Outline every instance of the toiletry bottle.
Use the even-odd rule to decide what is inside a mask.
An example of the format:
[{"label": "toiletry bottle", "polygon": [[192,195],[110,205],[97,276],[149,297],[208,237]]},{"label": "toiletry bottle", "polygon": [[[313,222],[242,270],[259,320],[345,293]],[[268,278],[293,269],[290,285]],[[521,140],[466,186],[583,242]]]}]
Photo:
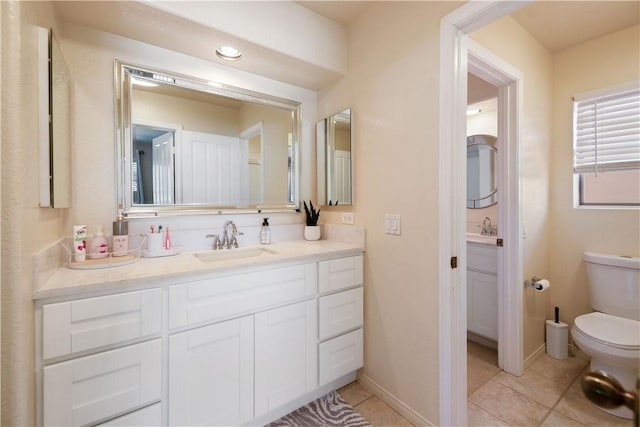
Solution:
[{"label": "toiletry bottle", "polygon": [[113,256],[124,256],[128,254],[128,224],[127,220],[123,218],[120,213],[116,221],[113,221],[112,244],[112,250]]},{"label": "toiletry bottle", "polygon": [[260,233],[260,243],[263,244],[270,244],[271,242],[271,232],[269,227],[268,218],[264,218]]},{"label": "toiletry bottle", "polygon": [[74,262],[80,262],[85,261],[86,257],[87,235],[87,229],[86,225],[81,225],[75,226],[73,228]]},{"label": "toiletry bottle", "polygon": [[106,257],[108,254],[108,243],[102,231],[102,226],[97,225],[96,228],[96,232],[91,242],[90,246],[89,255],[88,255],[90,259],[97,259]]},{"label": "toiletry bottle", "polygon": [[168,251],[169,250],[171,249],[171,241],[169,231],[169,227],[167,227],[165,233],[165,238],[164,249]]}]

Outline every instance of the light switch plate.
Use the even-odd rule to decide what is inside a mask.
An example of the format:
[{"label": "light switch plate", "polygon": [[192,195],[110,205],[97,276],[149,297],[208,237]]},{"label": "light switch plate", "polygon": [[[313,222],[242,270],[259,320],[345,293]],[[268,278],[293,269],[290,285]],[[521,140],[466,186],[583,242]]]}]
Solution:
[{"label": "light switch plate", "polygon": [[401,224],[400,215],[396,214],[385,214],[384,223],[384,230],[385,234],[401,236]]}]

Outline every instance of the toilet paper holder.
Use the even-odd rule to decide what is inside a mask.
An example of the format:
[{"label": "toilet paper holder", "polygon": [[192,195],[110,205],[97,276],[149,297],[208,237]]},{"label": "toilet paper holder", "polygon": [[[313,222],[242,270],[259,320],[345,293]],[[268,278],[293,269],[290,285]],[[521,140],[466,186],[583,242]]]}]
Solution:
[{"label": "toilet paper holder", "polygon": [[536,276],[532,276],[531,280],[525,280],[524,283],[524,288],[531,287],[537,290],[542,290],[543,287],[541,283],[539,283],[542,279]]}]

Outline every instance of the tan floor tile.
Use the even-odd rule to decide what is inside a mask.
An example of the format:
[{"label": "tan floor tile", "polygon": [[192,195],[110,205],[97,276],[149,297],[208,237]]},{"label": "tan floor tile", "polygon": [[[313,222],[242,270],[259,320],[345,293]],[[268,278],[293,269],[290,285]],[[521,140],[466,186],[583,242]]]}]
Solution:
[{"label": "tan floor tile", "polygon": [[354,407],[361,403],[367,399],[373,396],[373,394],[358,382],[355,381],[341,388],[337,391],[342,398],[349,404]]},{"label": "tan floor tile", "polygon": [[545,354],[533,363],[529,370],[558,382],[567,386],[572,383],[582,370],[588,363],[587,361],[576,357],[569,357],[563,360],[559,360],[551,357]]},{"label": "tan floor tile", "polygon": [[399,414],[393,409],[377,397],[374,396],[360,404],[355,408],[366,420],[374,426],[413,427],[413,424],[408,421]]},{"label": "tan floor tile", "polygon": [[468,357],[470,357],[483,360],[496,366],[498,365],[498,355],[497,350],[493,349],[471,341],[467,341],[467,353]]},{"label": "tan floor tile", "polygon": [[565,385],[531,371],[527,371],[520,377],[515,376],[502,371],[494,377],[494,380],[513,389],[538,402],[550,408],[554,406],[569,386]]},{"label": "tan floor tile", "polygon": [[509,427],[509,425],[471,402],[468,402],[467,425],[470,427]]},{"label": "tan floor tile", "polygon": [[566,416],[554,410],[551,412],[540,426],[541,427],[585,427],[585,425]]},{"label": "tan floor tile", "polygon": [[497,351],[484,347],[472,342],[468,342],[467,365],[467,397],[491,379],[501,371],[497,364]]},{"label": "tan floor tile", "polygon": [[607,413],[601,410],[587,399],[581,388],[581,377],[576,379],[569,389],[560,400],[554,409],[562,414],[582,423],[588,426],[609,427],[607,426],[618,427],[629,427],[633,425],[633,421],[620,418]]},{"label": "tan floor tile", "polygon": [[495,416],[511,425],[518,426],[537,426],[546,416],[550,409],[518,392],[493,380],[491,380],[472,394],[469,398],[473,403]]}]

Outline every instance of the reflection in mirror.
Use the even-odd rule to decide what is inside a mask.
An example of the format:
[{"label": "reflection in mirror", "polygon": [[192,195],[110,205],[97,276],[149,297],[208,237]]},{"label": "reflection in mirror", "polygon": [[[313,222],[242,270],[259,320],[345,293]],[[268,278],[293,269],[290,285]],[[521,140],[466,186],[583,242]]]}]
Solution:
[{"label": "reflection in mirror", "polygon": [[38,28],[39,72],[39,107],[40,207],[67,208],[71,206],[71,187],[70,122],[70,89],[69,72],[57,39],[50,29]]},{"label": "reflection in mirror", "polygon": [[348,108],[318,122],[316,130],[317,138],[318,200],[320,205],[352,205],[352,118],[351,109]]},{"label": "reflection in mirror", "polygon": [[300,107],[299,103],[164,71],[134,66],[116,61],[119,104],[119,164],[118,169],[119,193],[118,202],[126,213],[157,211],[175,213],[186,210],[232,210],[295,209],[297,205],[298,172],[297,163]]},{"label": "reflection in mirror", "polygon": [[475,209],[488,207],[497,203],[497,151],[496,144],[497,138],[490,135],[472,135],[467,138],[467,208]]}]

